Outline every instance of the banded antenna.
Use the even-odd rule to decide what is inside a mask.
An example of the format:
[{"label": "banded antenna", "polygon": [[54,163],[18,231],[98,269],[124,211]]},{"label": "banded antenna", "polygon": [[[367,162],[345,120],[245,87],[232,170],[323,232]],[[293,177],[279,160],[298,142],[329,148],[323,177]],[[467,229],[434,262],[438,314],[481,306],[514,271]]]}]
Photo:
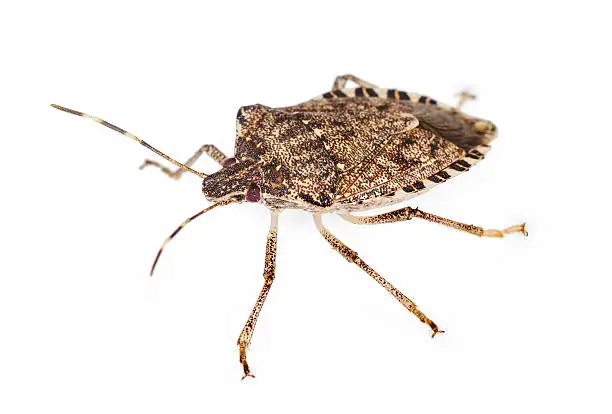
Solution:
[{"label": "banded antenna", "polygon": [[197,171],[182,163],[170,157],[157,149],[153,147],[143,140],[121,128],[118,127],[106,121],[79,111],[74,110],[57,105],[51,103],[51,106],[59,110],[75,115],[93,120],[136,141],[153,152],[182,169],[203,178],[207,177],[207,174]]}]

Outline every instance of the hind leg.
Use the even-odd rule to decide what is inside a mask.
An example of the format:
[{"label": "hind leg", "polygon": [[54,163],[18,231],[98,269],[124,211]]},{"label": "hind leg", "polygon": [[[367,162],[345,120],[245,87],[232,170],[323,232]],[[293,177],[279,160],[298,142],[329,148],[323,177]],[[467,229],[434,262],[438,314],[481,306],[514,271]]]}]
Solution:
[{"label": "hind leg", "polygon": [[349,74],[347,74],[342,76],[338,76],[333,83],[332,90],[336,90],[345,88],[347,81],[351,81],[361,87],[366,88],[377,88],[374,84],[361,80],[361,79]]},{"label": "hind leg", "polygon": [[389,223],[409,220],[413,218],[417,218],[436,223],[481,237],[493,237],[500,238],[513,233],[521,233],[527,237],[526,223],[511,226],[500,230],[494,229],[484,229],[481,227],[463,223],[421,211],[417,208],[406,207],[400,209],[374,216],[356,216],[349,214],[342,214],[341,217],[350,222],[357,224],[376,224]]},{"label": "hind leg", "polygon": [[455,104],[455,108],[457,111],[461,110],[461,109],[466,102],[471,101],[476,99],[476,95],[472,93],[465,90],[463,90],[457,95],[458,97],[458,101],[456,105]]}]

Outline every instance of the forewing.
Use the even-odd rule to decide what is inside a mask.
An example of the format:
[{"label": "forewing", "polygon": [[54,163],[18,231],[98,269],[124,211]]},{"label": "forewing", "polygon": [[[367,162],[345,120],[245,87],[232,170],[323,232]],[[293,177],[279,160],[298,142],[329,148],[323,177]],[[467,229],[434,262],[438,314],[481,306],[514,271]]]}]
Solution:
[{"label": "forewing", "polygon": [[455,107],[440,103],[435,100],[423,95],[401,91],[394,89],[372,88],[356,88],[331,91],[300,105],[302,107],[314,107],[328,110],[343,106],[349,101],[353,105],[359,102],[363,105],[371,104],[376,107],[386,106],[385,110],[409,112],[418,118],[421,127],[431,130],[440,136],[452,142],[467,151],[482,145],[487,145],[497,136],[497,128],[489,121],[474,117],[462,112]]},{"label": "forewing", "polygon": [[343,174],[355,168],[363,160],[371,158],[392,136],[410,131],[418,126],[418,119],[408,112],[393,112],[376,110],[370,106],[352,105],[348,102],[342,108],[319,108],[315,111],[291,108],[282,112],[291,119],[298,119],[320,139],[326,149],[328,156],[336,166],[339,174]]},{"label": "forewing", "polygon": [[454,144],[425,129],[418,128],[405,133],[396,134],[386,141],[373,153],[368,157],[363,159],[351,170],[340,176],[336,200],[338,202],[352,203],[387,195],[399,190],[404,187],[420,181],[442,170],[454,162],[465,156],[465,151]]}]

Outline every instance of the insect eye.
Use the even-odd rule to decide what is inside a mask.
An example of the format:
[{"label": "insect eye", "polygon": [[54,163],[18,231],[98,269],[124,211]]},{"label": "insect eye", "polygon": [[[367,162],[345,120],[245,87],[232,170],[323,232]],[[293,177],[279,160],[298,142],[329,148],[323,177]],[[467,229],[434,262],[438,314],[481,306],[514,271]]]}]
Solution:
[{"label": "insect eye", "polygon": [[246,201],[251,202],[257,202],[260,200],[261,196],[261,191],[260,187],[256,184],[255,183],[251,183],[248,188],[247,190],[246,197]]}]

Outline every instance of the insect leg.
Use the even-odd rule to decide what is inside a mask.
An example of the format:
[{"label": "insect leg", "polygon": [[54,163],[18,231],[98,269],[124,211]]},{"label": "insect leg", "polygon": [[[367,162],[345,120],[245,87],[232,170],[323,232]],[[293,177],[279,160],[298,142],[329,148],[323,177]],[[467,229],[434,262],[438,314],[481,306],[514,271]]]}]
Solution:
[{"label": "insect leg", "polygon": [[379,224],[396,222],[409,220],[413,218],[420,218],[432,222],[441,224],[448,227],[466,232],[481,237],[495,237],[500,238],[513,233],[521,233],[527,237],[526,223],[511,226],[501,230],[493,229],[484,229],[480,227],[459,222],[435,215],[422,211],[417,208],[406,207],[400,209],[374,216],[356,216],[349,214],[342,214],[341,217],[350,222],[357,224]]},{"label": "insect leg", "polygon": [[271,223],[266,244],[266,250],[264,270],[264,285],[248,319],[238,339],[237,344],[239,347],[239,356],[244,372],[242,379],[246,378],[247,376],[254,377],[250,370],[248,363],[247,364],[246,350],[250,343],[259,315],[272,284],[275,277],[278,222],[278,213],[271,211]]},{"label": "insect leg", "polygon": [[[234,159],[228,157],[215,146],[207,144],[199,148],[184,164],[185,166],[190,167],[205,153],[223,166],[230,162]],[[142,169],[150,165],[159,168],[160,170],[171,178],[178,180],[186,170],[180,167],[173,171],[154,160],[146,159],[140,167]]]},{"label": "insect leg", "polygon": [[333,83],[332,90],[342,89],[345,88],[347,81],[351,81],[355,83],[359,86],[365,88],[377,88],[374,84],[364,81],[357,77],[349,74],[347,74],[342,76],[338,76]]},{"label": "insect leg", "polygon": [[473,94],[465,90],[461,91],[458,95],[458,101],[455,107],[457,111],[461,110],[461,109],[466,102],[476,99],[476,95]]},{"label": "insect leg", "polygon": [[346,259],[350,262],[354,263],[367,273],[377,282],[399,301],[406,309],[412,313],[422,322],[428,325],[432,330],[432,337],[445,331],[440,330],[436,324],[417,308],[417,305],[389,282],[368,265],[360,258],[356,252],[347,246],[324,227],[320,214],[315,214],[313,217],[318,230],[321,234],[332,247]]},{"label": "insect leg", "polygon": [[51,106],[59,110],[75,115],[93,120],[101,124],[134,140],[163,158],[181,168],[201,177],[207,177],[207,174],[193,170],[188,165],[184,165],[153,147],[143,140],[128,132],[106,121],[79,111],[74,110],[57,105],[51,103]]}]

